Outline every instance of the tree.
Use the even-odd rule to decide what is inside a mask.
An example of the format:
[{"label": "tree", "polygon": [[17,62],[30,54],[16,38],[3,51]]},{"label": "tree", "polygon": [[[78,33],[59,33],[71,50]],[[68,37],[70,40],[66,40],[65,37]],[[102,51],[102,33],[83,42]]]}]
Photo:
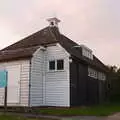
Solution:
[{"label": "tree", "polygon": [[108,89],[110,96],[110,98],[115,98],[117,101],[119,97],[119,101],[120,99],[120,68],[118,68],[118,67],[114,65],[115,66],[108,66],[109,72],[108,83],[109,87],[108,85],[109,89],[109,91]]}]

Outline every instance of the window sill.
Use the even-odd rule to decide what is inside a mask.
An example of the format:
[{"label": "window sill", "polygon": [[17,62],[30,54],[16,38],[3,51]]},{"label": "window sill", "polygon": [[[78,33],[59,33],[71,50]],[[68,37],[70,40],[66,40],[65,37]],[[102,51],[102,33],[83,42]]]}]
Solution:
[{"label": "window sill", "polygon": [[50,70],[48,71],[47,72],[47,73],[51,73],[60,72],[65,72],[65,70]]}]

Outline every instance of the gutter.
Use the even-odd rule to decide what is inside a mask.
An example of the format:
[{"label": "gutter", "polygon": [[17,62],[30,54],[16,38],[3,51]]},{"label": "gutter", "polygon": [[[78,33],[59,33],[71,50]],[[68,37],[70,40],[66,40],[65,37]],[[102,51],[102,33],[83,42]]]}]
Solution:
[{"label": "gutter", "polygon": [[31,101],[30,103],[31,99],[31,69],[32,63],[30,58],[30,62],[28,63],[30,63],[29,72],[29,89],[28,102],[28,107],[31,107]]}]

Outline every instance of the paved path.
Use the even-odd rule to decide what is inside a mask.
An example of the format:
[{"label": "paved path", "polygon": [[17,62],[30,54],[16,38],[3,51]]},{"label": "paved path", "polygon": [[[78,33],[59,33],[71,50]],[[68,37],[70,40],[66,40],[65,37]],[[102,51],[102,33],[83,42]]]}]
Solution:
[{"label": "paved path", "polygon": [[62,120],[107,120],[105,118],[101,117],[89,116],[79,116],[75,117],[67,118],[62,118]]},{"label": "paved path", "polygon": [[9,116],[9,114],[12,115],[17,115],[26,117],[37,118],[49,118],[61,120],[120,120],[120,113],[117,113],[113,115],[107,117],[103,117],[89,116],[79,116],[67,117],[53,116],[39,115],[41,114],[37,115],[33,114],[17,113],[7,113]]},{"label": "paved path", "polygon": [[[107,120],[102,117],[88,116],[78,116],[68,117],[56,116],[42,115],[39,114],[39,115],[32,114],[28,113],[30,114],[24,113],[19,113],[9,112],[5,114],[10,115],[14,115],[27,117],[32,118],[49,118],[61,120]],[[2,111],[1,114],[3,114]]]},{"label": "paved path", "polygon": [[120,120],[120,113],[116,113],[116,114],[109,116],[108,116],[106,120]]},{"label": "paved path", "polygon": [[106,117],[102,117],[88,116],[82,116],[84,117],[80,116],[68,118],[64,118],[61,120],[120,120],[120,113],[116,113],[116,114]]},{"label": "paved path", "polygon": [[26,117],[35,118],[49,118],[61,120],[106,120],[106,119],[102,117],[88,116],[79,116],[67,117],[55,116],[51,116],[47,115],[46,117],[46,115],[42,115],[38,114],[40,115],[31,114],[27,114],[13,113],[6,113],[12,115],[17,115]]}]

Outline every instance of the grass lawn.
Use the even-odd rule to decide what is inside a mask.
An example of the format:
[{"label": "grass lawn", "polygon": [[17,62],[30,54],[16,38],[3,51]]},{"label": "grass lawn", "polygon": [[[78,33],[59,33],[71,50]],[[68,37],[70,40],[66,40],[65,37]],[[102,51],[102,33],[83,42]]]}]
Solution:
[{"label": "grass lawn", "polygon": [[8,115],[0,115],[0,120],[54,120],[52,119],[47,119],[41,118],[37,119],[36,117],[36,119],[30,118],[26,118],[18,116]]},{"label": "grass lawn", "polygon": [[120,103],[108,103],[100,105],[89,107],[85,107],[69,108],[44,108],[40,109],[40,113],[50,115],[64,115],[62,116],[66,115],[64,116],[79,115],[83,115],[98,116],[107,116],[117,112],[120,112]]}]

